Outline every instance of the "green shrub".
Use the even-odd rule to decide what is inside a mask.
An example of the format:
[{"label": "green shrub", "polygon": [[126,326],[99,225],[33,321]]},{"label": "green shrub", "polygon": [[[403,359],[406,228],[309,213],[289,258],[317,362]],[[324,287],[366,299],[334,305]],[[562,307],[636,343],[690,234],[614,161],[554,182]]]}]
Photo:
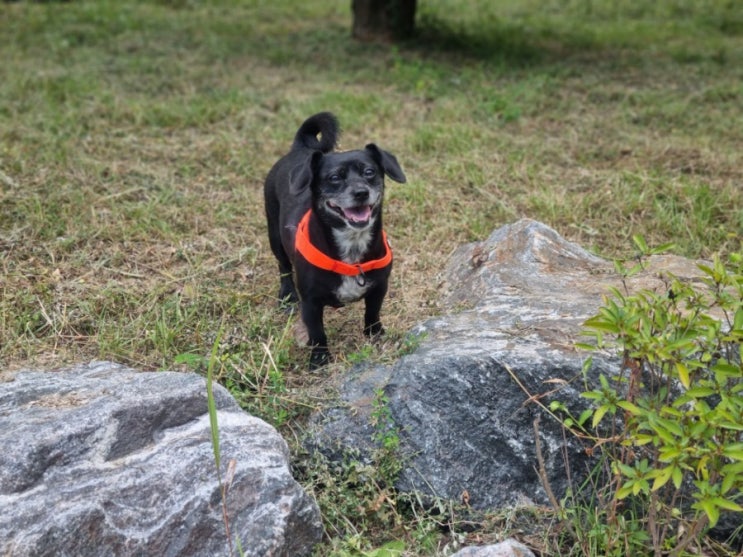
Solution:
[{"label": "green shrub", "polygon": [[[711,266],[698,265],[702,275],[699,282],[683,281],[668,273],[662,291],[641,290],[634,293],[615,289],[596,315],[584,322],[584,333],[595,342],[580,347],[618,351],[622,359],[621,373],[614,377],[599,376],[598,384],[588,384],[584,395],[592,406],[577,419],[570,416],[565,424],[590,435],[609,467],[609,503],[614,511],[603,515],[617,526],[621,517],[625,530],[636,530],[639,523],[646,534],[633,539],[646,539],[648,553],[680,555],[719,521],[722,512],[743,513],[743,369],[741,365],[741,342],[743,338],[743,254],[732,254],[725,263],[717,257]],[[643,269],[647,257],[669,248],[649,249],[641,237],[634,238],[641,254],[632,268],[618,262],[617,268],[625,279]],[[604,554],[624,554],[621,547],[603,547]],[[592,365],[589,357],[584,370]]]}]

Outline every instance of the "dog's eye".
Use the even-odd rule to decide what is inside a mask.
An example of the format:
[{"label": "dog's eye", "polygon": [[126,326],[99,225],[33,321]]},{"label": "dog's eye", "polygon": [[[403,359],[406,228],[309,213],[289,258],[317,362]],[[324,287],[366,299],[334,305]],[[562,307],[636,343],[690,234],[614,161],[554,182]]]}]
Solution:
[{"label": "dog's eye", "polygon": [[336,173],[329,175],[328,180],[329,182],[335,184],[339,183],[342,180],[340,175]]},{"label": "dog's eye", "polygon": [[364,169],[363,174],[365,178],[372,178],[376,176],[376,171],[373,167],[368,167]]}]

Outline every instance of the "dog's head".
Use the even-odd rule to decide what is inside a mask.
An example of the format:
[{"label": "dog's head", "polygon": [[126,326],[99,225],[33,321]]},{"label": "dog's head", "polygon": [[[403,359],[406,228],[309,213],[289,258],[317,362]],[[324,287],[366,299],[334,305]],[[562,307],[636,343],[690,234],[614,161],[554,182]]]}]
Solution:
[{"label": "dog's head", "polygon": [[299,193],[307,188],[311,190],[313,202],[313,208],[324,222],[335,228],[366,229],[375,223],[381,210],[384,191],[384,175],[403,184],[406,178],[395,157],[373,144],[369,144],[362,150],[329,153],[313,152],[303,164],[296,168],[291,177],[291,185],[294,192]]}]

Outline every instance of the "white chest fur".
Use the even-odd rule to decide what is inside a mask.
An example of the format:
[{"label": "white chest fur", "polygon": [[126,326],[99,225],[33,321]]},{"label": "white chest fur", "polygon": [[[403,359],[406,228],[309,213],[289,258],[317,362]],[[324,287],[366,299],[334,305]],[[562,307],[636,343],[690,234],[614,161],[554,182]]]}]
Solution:
[{"label": "white chest fur", "polygon": [[369,247],[372,237],[371,225],[361,229],[347,228],[333,231],[336,242],[340,250],[341,259],[345,262],[353,264],[359,262],[366,253]]},{"label": "white chest fur", "polygon": [[335,292],[337,299],[344,304],[356,301],[362,298],[373,283],[367,279],[363,285],[360,285],[356,277],[350,276],[342,276],[342,282]]},{"label": "white chest fur", "polygon": [[[345,262],[351,264],[358,263],[367,252],[372,238],[371,224],[363,229],[348,228],[333,230],[335,239],[340,250],[341,259]],[[356,301],[364,297],[371,286],[371,281],[358,281],[359,277],[343,276],[342,281],[335,293],[338,300],[344,304]]]}]

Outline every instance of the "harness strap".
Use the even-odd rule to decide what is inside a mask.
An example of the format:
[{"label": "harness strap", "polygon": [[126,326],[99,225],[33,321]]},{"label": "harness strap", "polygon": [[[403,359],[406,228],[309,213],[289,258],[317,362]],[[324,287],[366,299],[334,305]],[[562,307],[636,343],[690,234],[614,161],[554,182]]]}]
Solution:
[{"label": "harness strap", "polygon": [[384,268],[392,263],[392,252],[384,230],[382,234],[386,252],[381,258],[361,263],[351,264],[329,257],[312,244],[310,240],[308,226],[311,213],[311,208],[305,214],[298,225],[295,240],[295,249],[311,264],[321,269],[348,276],[358,276],[370,271]]}]

